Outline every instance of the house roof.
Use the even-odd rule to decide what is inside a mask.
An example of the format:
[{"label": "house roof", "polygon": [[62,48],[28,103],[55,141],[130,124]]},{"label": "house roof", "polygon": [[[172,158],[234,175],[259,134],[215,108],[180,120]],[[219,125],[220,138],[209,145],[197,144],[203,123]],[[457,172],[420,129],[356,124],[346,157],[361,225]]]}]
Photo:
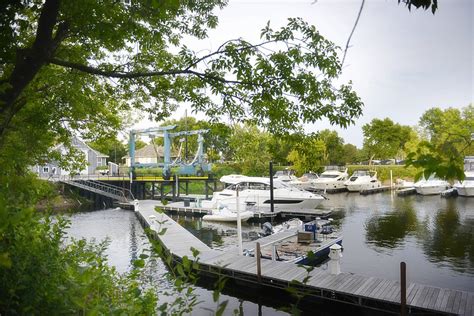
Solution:
[{"label": "house roof", "polygon": [[79,148],[90,150],[94,152],[97,156],[98,157],[105,157],[105,158],[109,157],[109,156],[98,151],[92,148],[83,141],[76,136],[73,136],[72,140],[71,142],[74,147]]},{"label": "house roof", "polygon": [[[144,147],[135,151],[135,158],[157,158],[165,156],[164,155],[164,150],[163,146],[156,146],[156,150],[155,152],[155,147],[153,144],[149,144]],[[129,154],[125,155],[127,156],[122,157],[122,159],[130,158]],[[175,155],[173,152],[172,154],[173,158]],[[157,153],[158,153],[158,157],[157,157]]]}]

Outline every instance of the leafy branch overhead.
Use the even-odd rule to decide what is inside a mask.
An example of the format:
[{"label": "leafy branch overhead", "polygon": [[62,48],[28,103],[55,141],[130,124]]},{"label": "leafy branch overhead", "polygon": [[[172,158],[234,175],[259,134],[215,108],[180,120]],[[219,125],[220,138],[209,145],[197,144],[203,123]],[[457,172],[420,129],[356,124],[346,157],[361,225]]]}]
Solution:
[{"label": "leafy branch overhead", "polygon": [[[130,105],[148,111],[156,120],[168,116],[182,102],[190,102],[195,110],[203,112],[214,120],[226,115],[237,121],[252,121],[277,132],[292,130],[300,123],[314,122],[326,116],[331,123],[346,126],[361,114],[362,102],[353,91],[350,83],[338,86],[334,84],[340,73],[340,63],[337,56],[338,48],[320,34],[314,27],[299,19],[289,19],[288,25],[277,30],[272,29],[269,24],[261,31],[261,43],[253,44],[241,39],[228,40],[214,52],[199,55],[180,43],[184,34],[204,39],[208,27],[214,27],[218,21],[211,9],[225,5],[224,1],[183,2],[165,1],[160,2],[134,1],[129,5],[116,1],[103,1],[100,5],[91,0],[73,1],[48,0],[38,1],[11,2],[2,14],[10,19],[9,26],[2,26],[2,37],[12,37],[2,51],[0,105],[0,131],[2,135],[13,119],[28,103],[37,88],[49,84],[48,93],[63,94],[61,90],[69,81],[80,82],[80,92],[90,94],[85,97],[77,93],[66,96],[61,101],[68,104],[78,101],[94,104],[109,104],[111,97],[118,101],[111,106],[125,111]],[[58,100],[41,100],[54,112],[58,112]],[[56,114],[64,117],[77,115],[72,110]],[[103,111],[110,111],[110,104]],[[102,98],[93,97],[102,94]]]}]

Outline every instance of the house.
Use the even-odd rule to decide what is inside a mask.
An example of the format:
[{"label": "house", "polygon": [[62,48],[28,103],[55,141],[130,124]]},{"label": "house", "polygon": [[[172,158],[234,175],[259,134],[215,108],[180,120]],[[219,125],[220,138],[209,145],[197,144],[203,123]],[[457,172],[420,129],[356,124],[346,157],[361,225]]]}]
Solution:
[{"label": "house", "polygon": [[[108,156],[93,149],[85,143],[85,142],[74,136],[71,142],[72,146],[81,152],[82,152],[87,163],[82,169],[77,172],[81,175],[89,175],[96,174],[97,167],[107,166],[107,160]],[[56,161],[52,161],[42,165],[37,165],[32,168],[34,172],[38,174],[39,177],[44,178],[54,178],[70,174],[69,170],[62,169]],[[63,154],[66,154],[67,149],[63,144],[56,146],[55,150],[57,150]]]},{"label": "house", "polygon": [[[163,146],[153,145],[154,144],[149,144],[144,147],[135,151],[135,164],[155,164],[159,162],[163,162],[164,158],[164,150]],[[121,158],[125,160],[125,165],[130,167],[131,163],[130,160],[130,156],[129,154]],[[171,157],[172,159],[176,158],[176,154],[171,153]]]}]

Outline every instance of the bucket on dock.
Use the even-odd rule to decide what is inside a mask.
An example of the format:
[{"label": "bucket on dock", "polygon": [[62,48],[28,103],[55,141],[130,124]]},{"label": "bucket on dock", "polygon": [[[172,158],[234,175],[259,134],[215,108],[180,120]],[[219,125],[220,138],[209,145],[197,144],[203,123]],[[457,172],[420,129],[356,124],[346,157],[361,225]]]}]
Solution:
[{"label": "bucket on dock", "polygon": [[189,198],[185,198],[184,200],[183,198],[184,203],[184,207],[190,207],[190,199]]}]

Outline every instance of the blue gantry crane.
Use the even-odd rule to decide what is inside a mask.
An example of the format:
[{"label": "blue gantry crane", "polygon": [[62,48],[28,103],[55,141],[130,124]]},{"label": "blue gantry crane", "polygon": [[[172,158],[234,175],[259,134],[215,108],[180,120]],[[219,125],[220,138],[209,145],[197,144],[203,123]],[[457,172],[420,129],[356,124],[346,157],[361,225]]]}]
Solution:
[{"label": "blue gantry crane", "polygon": [[[177,126],[173,125],[172,126],[156,127],[130,130],[129,145],[130,164],[132,175],[137,166],[144,167],[161,167],[163,170],[163,176],[165,179],[169,179],[171,175],[171,167],[178,167],[178,174],[203,176],[205,172],[209,172],[211,169],[211,164],[204,161],[204,154],[203,145],[204,139],[203,134],[207,133],[210,130],[198,130],[174,132],[171,131]],[[159,137],[163,137],[164,158],[163,162],[140,164],[136,164],[135,159],[135,138],[139,135],[146,135],[151,138]],[[194,159],[190,162],[181,159],[181,145],[178,156],[174,161],[171,161],[171,146],[173,137],[186,136],[190,136],[191,135],[198,135],[198,147]]]}]

